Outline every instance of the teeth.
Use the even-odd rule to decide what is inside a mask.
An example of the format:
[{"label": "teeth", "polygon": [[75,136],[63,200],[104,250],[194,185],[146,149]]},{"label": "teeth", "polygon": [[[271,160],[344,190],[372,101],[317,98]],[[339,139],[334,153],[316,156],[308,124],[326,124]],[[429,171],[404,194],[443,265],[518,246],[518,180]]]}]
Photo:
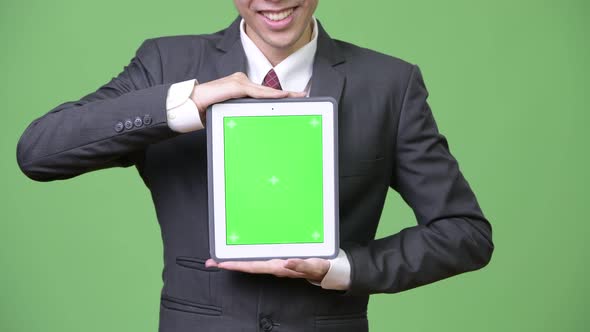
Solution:
[{"label": "teeth", "polygon": [[292,14],[293,10],[293,8],[292,8],[279,12],[263,12],[263,15],[267,18],[273,21],[279,21],[284,19]]}]

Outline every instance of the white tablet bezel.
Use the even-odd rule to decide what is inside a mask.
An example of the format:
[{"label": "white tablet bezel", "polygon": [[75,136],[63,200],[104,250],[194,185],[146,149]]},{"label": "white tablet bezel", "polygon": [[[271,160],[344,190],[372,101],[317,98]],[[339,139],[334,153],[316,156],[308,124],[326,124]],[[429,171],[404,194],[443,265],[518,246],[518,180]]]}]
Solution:
[{"label": "white tablet bezel", "polygon": [[[265,99],[237,99],[213,105],[207,111],[208,170],[209,202],[209,228],[211,256],[217,261],[232,260],[258,260],[275,258],[308,257],[333,258],[337,256],[339,244],[338,195],[338,170],[337,163],[338,159],[337,140],[337,106],[335,100],[329,97],[313,97],[311,98]],[[323,183],[324,243],[269,244],[253,245],[226,245],[225,200],[225,191],[223,123],[224,116],[268,116],[270,115],[322,115],[323,177]]]}]

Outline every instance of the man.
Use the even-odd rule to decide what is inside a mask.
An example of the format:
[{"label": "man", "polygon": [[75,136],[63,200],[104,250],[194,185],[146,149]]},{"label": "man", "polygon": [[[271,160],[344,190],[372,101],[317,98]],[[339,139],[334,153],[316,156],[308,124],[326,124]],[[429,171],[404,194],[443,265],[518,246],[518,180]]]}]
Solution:
[{"label": "man", "polygon": [[[125,70],[108,83],[78,101],[63,103],[35,121],[26,129],[19,142],[17,158],[22,171],[33,180],[44,181],[69,178],[101,168],[134,165],[152,194],[164,242],[164,265],[159,331],[368,331],[366,311],[370,293],[396,293],[487,265],[493,250],[490,227],[437,126],[426,101],[427,93],[419,68],[401,60],[330,38],[314,15],[318,0],[234,0],[240,15],[228,28],[213,34],[164,37],[145,40]],[[331,261],[319,258],[219,263],[209,259],[207,208],[207,184],[205,110],[214,103],[237,97],[268,98],[302,97],[307,96],[333,96],[339,103],[339,144],[340,255]],[[374,237],[388,188],[394,188],[414,210],[418,225],[375,241]]]}]

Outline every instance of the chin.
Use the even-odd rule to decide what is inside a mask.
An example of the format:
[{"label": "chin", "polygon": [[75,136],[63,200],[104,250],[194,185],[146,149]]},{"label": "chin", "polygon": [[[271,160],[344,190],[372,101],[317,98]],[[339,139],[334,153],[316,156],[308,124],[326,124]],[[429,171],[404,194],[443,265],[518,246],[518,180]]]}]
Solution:
[{"label": "chin", "polygon": [[282,37],[276,38],[274,38],[270,37],[272,38],[268,38],[266,42],[273,47],[279,49],[288,49],[292,47],[296,43],[297,39],[293,37],[294,38],[280,38]]}]

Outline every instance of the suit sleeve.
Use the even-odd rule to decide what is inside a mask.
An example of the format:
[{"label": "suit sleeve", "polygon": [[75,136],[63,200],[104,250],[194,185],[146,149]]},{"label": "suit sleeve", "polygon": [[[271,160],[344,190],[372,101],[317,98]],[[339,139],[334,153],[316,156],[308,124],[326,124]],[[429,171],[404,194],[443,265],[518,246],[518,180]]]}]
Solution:
[{"label": "suit sleeve", "polygon": [[428,94],[419,68],[414,65],[403,99],[399,120],[390,185],[414,211],[418,224],[383,238],[370,241],[367,245],[354,244],[344,248],[351,263],[351,287],[344,295],[400,292],[485,266],[491,258],[493,249],[491,225],[482,213],[474,194],[461,172],[457,162],[451,154],[445,137],[440,134],[427,101]]},{"label": "suit sleeve", "polygon": [[135,55],[119,74],[97,90],[76,101],[71,101],[60,104],[44,115],[36,119],[26,128],[17,145],[17,161],[21,169],[29,178],[39,181],[47,181],[70,178],[89,171],[111,167],[127,167],[132,165],[143,156],[143,152],[148,145],[176,135],[167,125],[166,116],[166,101],[168,90],[172,83],[162,84],[161,59],[154,39],[147,39],[138,48]]}]

